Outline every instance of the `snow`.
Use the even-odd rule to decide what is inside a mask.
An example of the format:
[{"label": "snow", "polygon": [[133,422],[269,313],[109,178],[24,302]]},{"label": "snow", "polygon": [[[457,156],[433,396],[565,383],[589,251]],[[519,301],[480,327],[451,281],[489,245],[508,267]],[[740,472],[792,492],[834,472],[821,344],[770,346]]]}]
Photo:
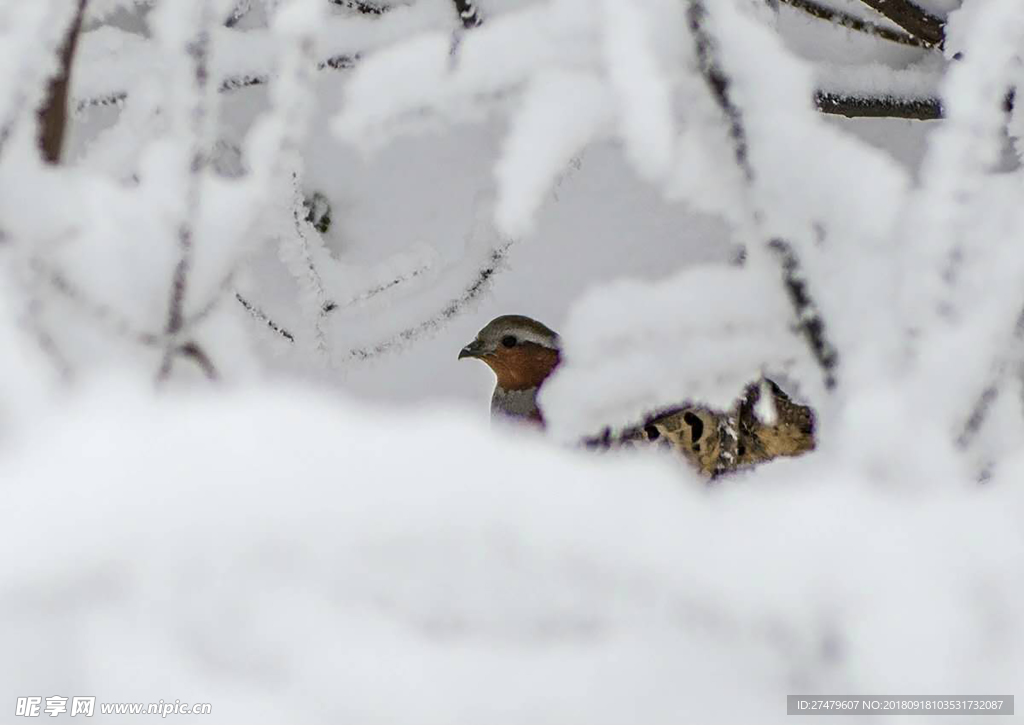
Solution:
[{"label": "snow", "polygon": [[[946,49],[911,48],[751,0],[705,0],[704,51],[674,0],[481,0],[482,27],[465,30],[449,1],[397,2],[379,17],[313,0],[259,1],[235,28],[220,27],[235,3],[92,0],[71,83],[73,117],[63,166],[44,165],[36,152],[34,116],[72,3],[0,0],[0,462],[8,515],[0,537],[0,697],[94,694],[102,701],[211,701],[216,721],[669,722],[783,721],[786,694],[1012,693],[1024,670],[1021,374],[1022,111],[1004,112],[1006,92],[1020,81],[1024,14],[1015,0],[928,0],[920,5],[948,19]],[[580,437],[633,425],[653,410],[689,401],[724,408],[763,374],[816,411],[816,451],[707,484],[667,451],[582,451]],[[529,314],[561,333],[563,363],[539,394],[548,426],[543,435],[488,426],[492,373],[456,354],[490,318]],[[943,121],[825,118],[813,105],[816,91],[943,101]],[[830,389],[800,327],[819,315],[838,362]],[[814,304],[797,308],[771,240],[782,239],[800,265],[790,273]],[[826,5],[893,27],[853,0],[828,0]],[[311,198],[332,223],[321,232],[304,218]],[[713,63],[730,81],[714,90],[700,71]]]},{"label": "snow", "polygon": [[495,177],[501,192],[496,211],[496,223],[503,232],[515,236],[530,232],[532,223],[552,184],[563,169],[596,137],[603,127],[610,124],[612,104],[604,85],[588,74],[563,71],[553,71],[534,78],[525,94],[522,106],[514,119],[500,159],[495,168]]},{"label": "snow", "polygon": [[[744,386],[762,373],[791,374],[800,364],[807,365],[789,328],[787,303],[778,283],[748,269],[695,266],[657,284],[625,282],[605,286],[581,299],[561,332],[566,351],[562,365],[541,392],[541,401],[552,435],[569,442],[597,434],[608,424],[622,429],[642,422],[651,411],[667,408],[691,398],[727,410]],[[724,317],[730,321],[724,328],[719,322]]]},{"label": "snow", "polygon": [[535,440],[495,436],[467,416],[436,408],[410,413],[369,408],[296,386],[153,399],[146,389],[108,381],[33,417],[5,457],[8,522],[2,531],[3,636],[2,680],[10,693],[89,692],[102,699],[211,701],[214,717],[256,722],[345,720],[463,722],[578,721],[783,721],[786,692],[1013,691],[1021,666],[1023,632],[1015,612],[1024,588],[1020,491],[1013,487],[901,497],[841,475],[822,487],[813,459],[774,464],[750,484],[710,491],[668,462],[560,451]]}]

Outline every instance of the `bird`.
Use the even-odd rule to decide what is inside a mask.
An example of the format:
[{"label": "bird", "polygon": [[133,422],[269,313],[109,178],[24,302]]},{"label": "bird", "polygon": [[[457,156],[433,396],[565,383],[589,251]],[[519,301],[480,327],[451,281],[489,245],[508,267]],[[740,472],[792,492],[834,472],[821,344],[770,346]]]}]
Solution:
[{"label": "bird", "polygon": [[491,402],[491,414],[494,419],[506,418],[543,427],[544,419],[537,402],[539,388],[561,362],[559,335],[538,321],[522,315],[504,315],[496,318],[481,329],[474,340],[460,350],[458,359],[473,358],[481,360],[491,368],[497,379]]},{"label": "bird", "polygon": [[[667,447],[677,452],[700,473],[710,479],[780,457],[798,456],[815,448],[815,418],[812,408],[794,402],[773,380],[763,377],[746,386],[731,409],[722,411],[694,402],[688,402],[653,411],[639,424],[613,433],[611,427],[584,439],[581,444],[590,449],[633,448],[646,446]],[[477,359],[488,365],[495,374],[496,380],[490,407],[492,419],[517,421],[543,430],[546,421],[537,400],[540,389],[561,362],[561,345],[559,335],[544,324],[524,315],[503,315],[494,319],[481,329],[474,340],[459,350],[458,359]]]}]

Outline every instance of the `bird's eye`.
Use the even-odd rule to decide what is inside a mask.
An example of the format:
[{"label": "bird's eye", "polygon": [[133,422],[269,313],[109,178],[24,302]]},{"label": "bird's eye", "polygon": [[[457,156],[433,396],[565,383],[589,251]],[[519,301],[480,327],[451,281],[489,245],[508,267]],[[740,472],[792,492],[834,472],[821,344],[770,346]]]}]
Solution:
[{"label": "bird's eye", "polygon": [[501,342],[504,347],[509,348],[515,347],[517,343],[517,338],[513,335],[507,335],[502,338]]},{"label": "bird's eye", "polygon": [[692,442],[697,443],[702,437],[704,430],[704,423],[699,417],[690,411],[686,411],[683,416],[684,421],[691,427]]}]

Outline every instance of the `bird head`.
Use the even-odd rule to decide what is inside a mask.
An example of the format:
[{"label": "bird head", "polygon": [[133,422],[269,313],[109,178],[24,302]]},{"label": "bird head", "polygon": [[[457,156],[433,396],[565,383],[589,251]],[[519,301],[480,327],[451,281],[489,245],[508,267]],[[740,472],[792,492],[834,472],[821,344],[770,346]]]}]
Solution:
[{"label": "bird head", "polygon": [[475,339],[460,351],[458,358],[476,358],[487,364],[495,372],[498,386],[506,390],[524,390],[537,387],[548,377],[560,361],[559,339],[556,333],[541,323],[528,317],[517,315],[506,315],[494,319],[481,330]]}]

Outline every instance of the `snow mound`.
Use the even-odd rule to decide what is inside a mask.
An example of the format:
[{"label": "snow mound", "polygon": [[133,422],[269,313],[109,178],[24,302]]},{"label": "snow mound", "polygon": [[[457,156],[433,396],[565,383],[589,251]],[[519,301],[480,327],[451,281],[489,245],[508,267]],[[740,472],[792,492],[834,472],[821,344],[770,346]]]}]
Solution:
[{"label": "snow mound", "polygon": [[506,439],[443,410],[387,415],[297,388],[227,393],[220,397],[162,399],[111,384],[28,423],[3,464],[6,519],[0,538],[1,679],[7,696],[93,694],[101,701],[210,701],[216,721],[533,722],[783,721],[786,693],[947,692],[1012,691],[1024,666],[1024,634],[1017,611],[1024,592],[1024,541],[1019,524],[1024,504],[1018,491],[997,486],[919,498],[898,497],[835,474],[825,487],[816,457],[776,463],[712,491],[665,462],[558,450],[533,437]]}]

